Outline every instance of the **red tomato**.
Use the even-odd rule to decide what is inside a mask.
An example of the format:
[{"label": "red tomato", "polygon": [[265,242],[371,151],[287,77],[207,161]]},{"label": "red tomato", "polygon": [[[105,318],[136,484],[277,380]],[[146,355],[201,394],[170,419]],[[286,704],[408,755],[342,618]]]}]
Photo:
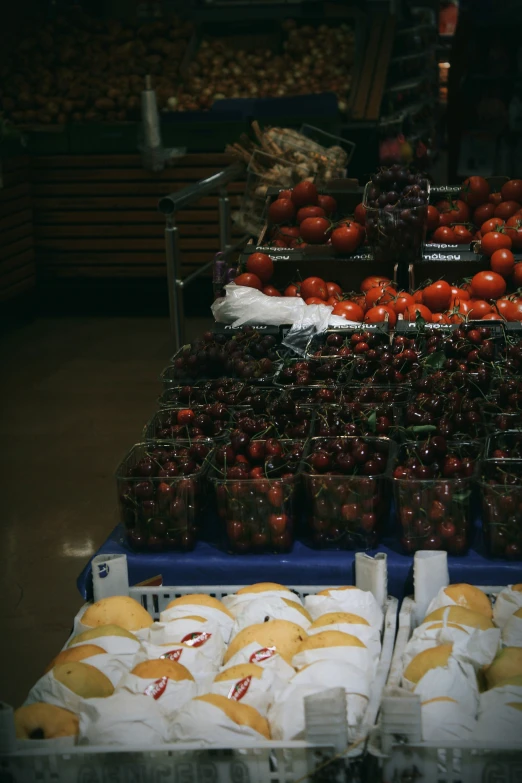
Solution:
[{"label": "red tomato", "polygon": [[364,317],[364,323],[372,323],[388,321],[391,328],[392,328],[396,325],[397,317],[392,307],[384,305],[380,305],[371,308],[367,311]]},{"label": "red tomato", "polygon": [[323,300],[327,300],[328,295],[325,281],[318,277],[308,277],[301,283],[300,290],[302,298],[306,300],[312,297],[317,297]]},{"label": "red tomato", "polygon": [[326,283],[327,293],[329,297],[331,297],[337,295],[342,295],[342,291],[341,287],[337,284],[333,282],[328,282]]},{"label": "red tomato", "polygon": [[270,241],[270,247],[288,248],[288,244],[282,239],[275,239]]},{"label": "red tomato", "polygon": [[456,236],[452,228],[448,226],[441,226],[436,229],[432,236],[431,241],[436,242],[448,244],[456,244]]},{"label": "red tomato", "polygon": [[396,314],[403,314],[406,309],[416,303],[413,296],[406,292],[400,292],[395,300],[391,304],[394,309]]},{"label": "red tomato", "polygon": [[515,313],[515,309],[514,304],[512,300],[506,297],[502,297],[496,301],[495,306],[496,311],[507,321],[512,321],[516,320]]},{"label": "red tomato", "polygon": [[462,199],[471,207],[476,207],[487,201],[490,190],[489,183],[483,177],[477,176],[470,176],[463,183],[460,195]]},{"label": "red tomato", "polygon": [[330,216],[336,212],[337,212],[337,202],[332,196],[319,194],[317,203],[324,211],[327,216]]},{"label": "red tomato", "polygon": [[356,303],[350,300],[345,300],[336,304],[331,314],[336,315],[346,318],[345,319],[359,322],[363,321],[364,315],[363,309]]},{"label": "red tomato", "polygon": [[352,294],[351,298],[351,302],[352,301],[359,305],[363,311],[364,312],[366,312],[366,299],[364,294]]},{"label": "red tomato", "polygon": [[481,205],[476,208],[473,213],[473,223],[477,226],[481,226],[485,222],[490,219],[494,216],[495,206],[494,204],[488,202]]},{"label": "red tomato", "polygon": [[522,321],[522,299],[517,299],[513,301],[512,318],[513,321]]},{"label": "red tomato", "polygon": [[354,217],[357,222],[363,226],[365,225],[366,215],[366,208],[362,202],[355,207],[354,213]]},{"label": "red tomato", "polygon": [[300,285],[292,284],[290,284],[285,290],[283,295],[289,297],[297,297],[301,298],[300,287]]},{"label": "red tomato", "polygon": [[369,309],[377,304],[384,305],[390,305],[397,296],[397,291],[390,287],[382,288],[378,287],[374,287],[367,292],[365,296],[366,302],[366,307]]},{"label": "red tomato", "polygon": [[505,319],[500,314],[496,313],[489,313],[484,316],[482,320],[489,320],[504,321]]},{"label": "red tomato", "polygon": [[470,299],[470,292],[464,288],[460,288],[456,286],[451,286],[451,298],[457,298],[462,301],[466,301]]},{"label": "red tomato", "polygon": [[423,290],[418,290],[413,294],[414,302],[417,304],[423,304]]},{"label": "red tomato", "polygon": [[307,305],[319,304],[322,305],[326,304],[325,300],[318,297],[310,297],[304,300]]},{"label": "red tomato", "polygon": [[449,316],[445,313],[438,312],[440,313],[433,313],[432,316],[432,322],[435,323],[440,323],[447,324],[451,323]]},{"label": "red tomato", "polygon": [[488,302],[484,300],[478,299],[471,299],[470,302],[470,308],[469,312],[472,319],[482,319],[486,315],[493,311],[492,305]]},{"label": "red tomato", "polygon": [[391,280],[387,277],[375,275],[372,275],[365,278],[362,282],[360,286],[360,290],[364,293],[371,288],[376,286],[385,287],[391,285]]},{"label": "red tomato", "polygon": [[486,270],[475,274],[471,281],[473,293],[476,298],[487,299],[496,299],[500,297],[505,293],[506,287],[506,282],[502,276],[493,271]]},{"label": "red tomato", "polygon": [[501,202],[496,208],[494,212],[495,216],[506,220],[519,211],[521,207],[520,203],[516,201],[511,200]]},{"label": "red tomato", "polygon": [[262,291],[265,295],[270,296],[277,296],[277,297],[281,296],[281,295],[280,291],[273,286],[272,285],[268,285],[263,288]]},{"label": "red tomato", "polygon": [[297,222],[300,224],[307,218],[321,217],[325,217],[326,214],[324,209],[319,206],[305,206],[307,207],[302,207],[298,210],[296,218]]},{"label": "red tomato", "polygon": [[361,242],[361,236],[358,226],[354,223],[338,227],[332,233],[332,244],[335,250],[340,253],[347,254],[353,253],[359,246]]},{"label": "red tomato", "polygon": [[251,287],[256,289],[261,290],[263,286],[261,281],[257,275],[249,273],[243,273],[234,279],[234,283],[239,286]]},{"label": "red tomato", "polygon": [[493,271],[504,277],[508,277],[513,271],[515,264],[513,253],[509,250],[505,249],[500,249],[493,253],[490,259],[490,266]]},{"label": "red tomato", "polygon": [[522,285],[522,262],[520,262],[515,265],[513,272],[513,276],[512,279],[515,286],[520,288]]},{"label": "red tomato", "polygon": [[293,189],[291,198],[294,205],[298,208],[309,205],[316,205],[318,202],[318,192],[316,186],[312,182],[304,181],[295,186]]},{"label": "red tomato", "polygon": [[491,193],[488,198],[489,202],[494,204],[495,208],[498,204],[500,204],[502,200],[502,196],[500,192],[494,192],[496,193]]},{"label": "red tomato", "polygon": [[436,229],[439,225],[439,220],[440,214],[437,208],[433,205],[429,205],[427,209],[426,226],[428,230],[432,231]]},{"label": "red tomato", "polygon": [[463,223],[469,220],[470,214],[469,206],[463,201],[459,199],[455,200],[445,200],[437,202],[436,207],[440,211],[439,220],[439,225],[449,225],[456,222]]},{"label": "red tomato", "polygon": [[257,252],[250,255],[246,264],[247,271],[255,275],[260,279],[262,283],[267,283],[273,275],[274,267],[272,260],[269,256],[263,253]]},{"label": "red tomato", "polygon": [[432,322],[432,313],[430,309],[426,306],[422,304],[415,304],[409,307],[408,307],[404,314],[404,320],[412,322],[416,321],[418,317],[423,318],[427,322]]},{"label": "red tomato", "polygon": [[270,206],[268,212],[270,222],[275,224],[288,223],[294,219],[296,212],[294,204],[290,199],[282,198],[277,198]]},{"label": "red tomato", "polygon": [[510,237],[505,234],[506,233],[493,232],[489,232],[481,239],[481,249],[483,254],[489,257],[497,250],[502,248],[511,249],[512,243]]},{"label": "red tomato", "polygon": [[300,225],[300,233],[303,240],[310,244],[325,244],[328,238],[328,235],[331,229],[331,222],[325,218],[319,217],[308,217]]},{"label": "red tomato", "polygon": [[442,280],[440,280],[428,286],[423,291],[423,302],[432,312],[437,311],[446,310],[449,305],[450,299],[452,295],[452,290],[449,284]]},{"label": "red tomato", "polygon": [[449,315],[450,323],[458,323],[462,322],[469,313],[471,308],[470,302],[465,300],[452,299],[450,306],[450,311]]},{"label": "red tomato", "polygon": [[522,215],[516,214],[509,218],[506,224],[506,233],[512,241],[512,245],[513,249],[518,250],[522,249]]},{"label": "red tomato", "polygon": [[278,194],[277,193],[277,198],[292,198],[292,192],[289,187],[285,190],[280,190]]},{"label": "red tomato", "polygon": [[513,179],[515,180],[510,180],[503,185],[501,191],[502,200],[507,201],[513,200],[515,201],[522,202],[522,179]]},{"label": "red tomato", "polygon": [[483,236],[484,235],[489,232],[496,231],[500,226],[504,225],[504,220],[498,217],[494,217],[482,223],[480,230]]},{"label": "red tomato", "polygon": [[460,244],[470,244],[473,240],[473,236],[470,230],[464,225],[456,225],[453,229],[455,234],[457,243]]}]

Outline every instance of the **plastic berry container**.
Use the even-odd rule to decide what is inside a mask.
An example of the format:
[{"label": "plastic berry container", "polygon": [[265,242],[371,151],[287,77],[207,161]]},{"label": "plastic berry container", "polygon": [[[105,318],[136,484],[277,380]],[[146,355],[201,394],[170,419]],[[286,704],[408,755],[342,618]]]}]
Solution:
[{"label": "plastic berry container", "polygon": [[204,381],[191,385],[170,386],[164,390],[158,401],[160,408],[175,407],[208,404],[219,402],[231,406],[240,404],[242,399],[247,396],[247,387],[243,382],[229,378],[223,378],[218,380]]},{"label": "plastic berry container", "polygon": [[274,384],[279,387],[313,387],[336,386],[347,380],[347,361],[337,357],[326,357],[321,359],[291,360],[280,367],[274,379]]},{"label": "plastic berry container", "polygon": [[259,478],[250,478],[251,472],[241,470],[240,463],[227,468],[217,449],[210,470],[210,478],[214,491],[218,516],[221,522],[224,547],[230,552],[239,554],[258,553],[283,553],[292,550],[297,516],[298,491],[300,484],[299,471],[304,443],[292,440],[278,440],[283,452],[275,458],[266,452],[268,440],[256,440],[257,457],[251,463],[258,467]]},{"label": "plastic berry container", "polygon": [[291,386],[284,389],[279,389],[279,395],[277,399],[271,407],[271,410],[276,410],[280,412],[286,412],[293,411],[296,404],[302,404],[311,407],[321,406],[327,404],[339,404],[344,400],[345,394],[345,387],[342,383],[335,386],[311,386],[307,387],[295,386]]},{"label": "plastic berry container", "polygon": [[399,448],[393,471],[393,484],[396,515],[401,545],[408,554],[423,549],[445,550],[454,555],[464,554],[470,546],[473,526],[472,507],[472,491],[477,475],[478,464],[481,454],[481,444],[476,441],[447,441],[443,438],[435,436],[421,443],[411,442],[402,444]]},{"label": "plastic berry container", "polygon": [[500,464],[504,464],[508,465],[512,460],[522,459],[522,429],[511,429],[503,432],[499,431],[491,433],[487,439],[485,453],[485,459],[496,459]]},{"label": "plastic berry container", "polygon": [[316,410],[313,428],[313,436],[326,437],[337,437],[342,435],[351,436],[373,436],[394,437],[402,419],[400,406],[395,406],[389,403],[369,405],[365,405],[358,403],[346,403],[338,405],[328,405]]},{"label": "plastic berry container", "polygon": [[375,262],[396,263],[399,259],[404,263],[413,263],[421,260],[422,246],[426,232],[427,204],[409,208],[395,207],[388,205],[382,209],[369,206],[369,190],[373,183],[369,182],[365,188],[363,201],[366,211],[365,225],[367,237]]},{"label": "plastic berry container", "polygon": [[144,427],[144,439],[170,439],[191,441],[201,439],[210,438],[215,441],[221,441],[226,439],[232,422],[232,417],[230,409],[222,403],[215,403],[211,405],[195,405],[191,407],[173,407],[165,408],[158,410]]},{"label": "plastic berry container", "polygon": [[480,489],[482,508],[482,526],[484,544],[489,556],[513,560],[522,560],[522,459],[487,459],[481,463],[481,472]]},{"label": "plastic berry container", "polygon": [[259,414],[251,409],[236,409],[233,414],[233,428],[230,437],[232,443],[242,435],[245,436],[242,442],[248,442],[253,439],[277,437],[287,439],[305,439],[311,434],[314,417],[314,411],[312,407],[296,405],[295,410],[290,414],[271,411],[270,414]]},{"label": "plastic berry container", "polygon": [[145,441],[134,445],[120,464],[116,473],[116,479],[120,520],[124,527],[126,543],[134,550],[147,552],[186,551],[193,549],[199,537],[206,494],[206,476],[208,464],[213,454],[213,443],[209,439],[192,444],[157,441]]},{"label": "plastic berry container", "polygon": [[379,543],[389,518],[391,499],[389,473],[396,445],[387,438],[341,436],[337,437],[314,437],[309,440],[303,464],[303,478],[308,536],[313,547],[320,549],[351,550],[366,550],[375,548]]},{"label": "plastic berry container", "polygon": [[411,393],[411,388],[408,384],[394,385],[368,384],[355,383],[351,382],[344,387],[343,392],[343,400],[347,402],[355,402],[363,404],[391,404],[403,406],[409,401]]}]

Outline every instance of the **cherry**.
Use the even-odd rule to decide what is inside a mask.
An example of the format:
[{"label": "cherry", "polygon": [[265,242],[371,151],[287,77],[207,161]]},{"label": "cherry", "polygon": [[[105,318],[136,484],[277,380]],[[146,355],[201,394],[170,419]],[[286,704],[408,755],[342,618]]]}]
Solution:
[{"label": "cherry", "polygon": [[442,466],[442,470],[443,476],[448,477],[454,477],[458,475],[462,468],[461,460],[454,456],[446,456]]},{"label": "cherry", "polygon": [[154,497],[154,486],[152,482],[148,481],[137,482],[134,486],[134,493],[135,497],[141,500],[145,500]]},{"label": "cherry", "polygon": [[455,536],[456,530],[455,526],[451,520],[442,521],[438,527],[438,533],[442,539],[451,539]]},{"label": "cherry", "polygon": [[319,472],[323,472],[327,470],[330,466],[330,458],[329,454],[323,451],[317,451],[311,455],[310,460],[311,465],[315,470]]},{"label": "cherry", "polygon": [[193,423],[195,419],[195,415],[192,409],[184,409],[177,412],[177,422],[179,425],[183,425],[187,426]]},{"label": "cherry", "polygon": [[281,486],[277,485],[272,486],[268,493],[268,499],[271,504],[276,507],[280,507],[283,502],[283,491]]},{"label": "cherry", "polygon": [[520,559],[522,556],[522,546],[518,543],[513,542],[507,546],[505,550],[505,554],[508,559]]}]

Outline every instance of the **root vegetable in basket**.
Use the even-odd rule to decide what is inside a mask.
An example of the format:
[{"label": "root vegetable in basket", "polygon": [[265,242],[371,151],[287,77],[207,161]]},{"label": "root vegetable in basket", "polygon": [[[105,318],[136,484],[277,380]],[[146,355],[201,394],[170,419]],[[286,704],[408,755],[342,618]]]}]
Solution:
[{"label": "root vegetable in basket", "polygon": [[23,706],[17,709],[14,714],[15,729],[17,739],[28,740],[54,739],[77,736],[79,723],[77,715],[70,711],[55,705],[37,702],[33,704]]}]

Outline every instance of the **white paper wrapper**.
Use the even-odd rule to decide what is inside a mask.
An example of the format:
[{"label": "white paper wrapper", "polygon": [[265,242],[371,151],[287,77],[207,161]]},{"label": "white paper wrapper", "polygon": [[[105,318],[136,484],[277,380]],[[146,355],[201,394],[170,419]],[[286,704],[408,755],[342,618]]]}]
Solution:
[{"label": "white paper wrapper", "polygon": [[[222,671],[242,663],[254,663],[262,668],[270,671],[281,684],[287,683],[295,674],[295,669],[291,666],[278,654],[274,650],[264,647],[256,642],[252,642],[244,647],[233,656],[221,669]],[[281,687],[278,683],[277,687]]]},{"label": "white paper wrapper", "polygon": [[158,646],[144,642],[142,648],[135,658],[135,665],[144,661],[166,657],[185,666],[190,672],[196,681],[198,688],[198,695],[207,692],[210,682],[212,682],[219,668],[219,661],[211,661],[197,648],[187,646],[173,643],[166,646]]},{"label": "white paper wrapper", "polygon": [[84,660],[84,662],[92,665],[108,677],[115,688],[121,680],[128,672],[132,666],[136,656],[126,656],[122,659],[110,654],[100,654]]},{"label": "white paper wrapper", "polygon": [[186,604],[167,609],[160,613],[160,623],[168,623],[174,620],[191,616],[198,616],[203,617],[208,620],[211,624],[217,625],[220,630],[223,639],[227,644],[230,639],[234,620],[218,609],[198,604]]},{"label": "white paper wrapper", "polygon": [[167,720],[154,699],[145,695],[136,695],[123,690],[106,699],[90,699],[83,702],[80,711],[80,733],[79,744],[106,745],[124,745],[138,747],[168,742],[168,727]]},{"label": "white paper wrapper", "polygon": [[276,694],[274,701],[269,710],[269,720],[272,737],[279,740],[290,740],[305,739],[305,721],[304,698],[309,695],[316,694],[333,687],[343,687],[346,693],[347,709],[347,720],[350,734],[355,732],[363,717],[370,697],[370,683],[366,673],[348,663],[337,661],[319,661],[297,673],[283,691]]},{"label": "white paper wrapper", "polygon": [[197,686],[195,682],[189,680],[175,681],[166,677],[160,678],[144,678],[128,673],[120,682],[116,693],[124,691],[136,695],[145,695],[155,700],[165,716],[171,716],[185,704],[197,695]]},{"label": "white paper wrapper", "polygon": [[273,595],[270,599],[259,598],[244,605],[241,611],[237,616],[234,625],[232,633],[232,638],[243,629],[251,625],[262,623],[269,620],[286,620],[298,625],[306,631],[311,625],[310,621],[297,609],[285,603],[282,598]]},{"label": "white paper wrapper", "polygon": [[450,656],[447,667],[437,667],[428,671],[416,685],[403,678],[402,685],[407,690],[411,690],[420,696],[423,702],[441,696],[447,696],[455,699],[468,714],[475,717],[478,706],[478,689],[475,671],[471,664],[458,660],[455,656]]},{"label": "white paper wrapper", "polygon": [[271,590],[260,593],[234,594],[223,597],[222,602],[231,613],[237,618],[245,609],[248,605],[254,601],[263,600],[270,601],[274,598],[285,598],[292,601],[302,606],[302,602],[299,596],[291,591],[275,590]]},{"label": "white paper wrapper", "polygon": [[26,705],[38,702],[44,702],[65,708],[75,713],[79,713],[81,704],[86,700],[55,679],[52,669],[39,679],[30,691],[24,703]]},{"label": "white paper wrapper", "polygon": [[364,618],[372,626],[381,629],[384,616],[381,608],[371,593],[365,590],[355,590],[330,590],[330,595],[308,595],[305,599],[305,608],[314,620],[330,612],[350,612]]},{"label": "white paper wrapper", "polygon": [[470,740],[476,726],[476,721],[459,703],[454,701],[429,701],[421,705],[422,735],[424,741],[443,741]]},{"label": "white paper wrapper", "polygon": [[522,686],[509,685],[483,692],[480,696],[478,720],[473,739],[479,740],[487,748],[487,743],[500,741],[512,743],[517,749],[521,749],[522,735],[522,711],[509,705],[514,703],[522,705]]},{"label": "white paper wrapper", "polygon": [[449,584],[449,575],[446,551],[440,551],[420,550],[415,553],[413,567],[415,607],[415,615],[418,621],[424,617],[429,603],[439,592],[443,588]]},{"label": "white paper wrapper", "polygon": [[292,660],[292,666],[299,670],[308,665],[320,661],[339,661],[344,662],[356,667],[364,672],[369,676],[374,676],[376,660],[372,660],[372,658],[367,649],[359,647],[341,646],[336,647],[326,647],[318,649],[306,650],[295,655]]},{"label": "white paper wrapper", "polygon": [[[75,636],[88,630],[91,630],[92,626],[87,626],[82,623],[82,618],[88,608],[89,608],[90,604],[84,604],[80,609],[74,619],[73,630],[70,639]],[[139,640],[144,640],[148,638],[149,629],[148,627],[135,631],[130,631]],[[92,643],[98,643],[94,641],[94,639]]]},{"label": "white paper wrapper", "polygon": [[231,740],[247,739],[252,740],[266,740],[265,737],[250,727],[238,725],[233,721],[219,708],[209,703],[195,700],[188,703],[174,716],[169,725],[170,741],[186,741],[197,740],[212,744],[226,743]]},{"label": "white paper wrapper", "polygon": [[208,692],[219,694],[228,698],[233,698],[237,701],[253,707],[266,717],[269,706],[273,700],[274,696],[275,683],[281,682],[276,678],[275,673],[269,669],[265,668],[262,675],[259,679],[251,676],[244,678],[234,678],[212,683]]},{"label": "white paper wrapper", "polygon": [[101,636],[92,639],[86,642],[80,642],[69,647],[65,646],[61,649],[68,649],[82,645],[89,644],[95,645],[103,649],[108,653],[118,658],[123,661],[132,660],[140,648],[141,640],[117,636]]},{"label": "white paper wrapper", "polygon": [[172,621],[155,623],[150,627],[149,642],[155,645],[160,645],[170,643],[178,644],[183,643],[196,649],[210,661],[213,668],[216,661],[221,662],[226,648],[221,631],[218,625],[210,621],[200,622],[181,618]]},{"label": "white paper wrapper", "polygon": [[513,585],[509,585],[498,594],[493,609],[493,619],[496,625],[502,629],[513,613],[522,607],[522,592],[512,590]]},{"label": "white paper wrapper", "polygon": [[500,638],[500,631],[496,629],[483,630],[471,628],[458,628],[445,626],[440,629],[430,630],[424,625],[420,625],[414,632],[405,649],[403,657],[403,667],[406,668],[412,659],[419,653],[426,649],[453,642],[453,654],[469,662],[477,669],[492,662],[499,648]]},{"label": "white paper wrapper", "polygon": [[441,589],[433,599],[432,599],[427,608],[424,616],[426,616],[440,608],[454,606],[459,604],[450,597],[444,592],[444,588]]},{"label": "white paper wrapper", "polygon": [[505,646],[518,647],[522,647],[522,617],[517,617],[513,614],[507,621],[502,630],[502,641]]},{"label": "white paper wrapper", "polygon": [[342,623],[338,623],[313,629],[311,627],[307,632],[310,637],[324,631],[338,631],[355,636],[357,638],[365,644],[372,659],[378,659],[381,652],[381,643],[380,632],[377,627],[368,626],[360,624]]}]

